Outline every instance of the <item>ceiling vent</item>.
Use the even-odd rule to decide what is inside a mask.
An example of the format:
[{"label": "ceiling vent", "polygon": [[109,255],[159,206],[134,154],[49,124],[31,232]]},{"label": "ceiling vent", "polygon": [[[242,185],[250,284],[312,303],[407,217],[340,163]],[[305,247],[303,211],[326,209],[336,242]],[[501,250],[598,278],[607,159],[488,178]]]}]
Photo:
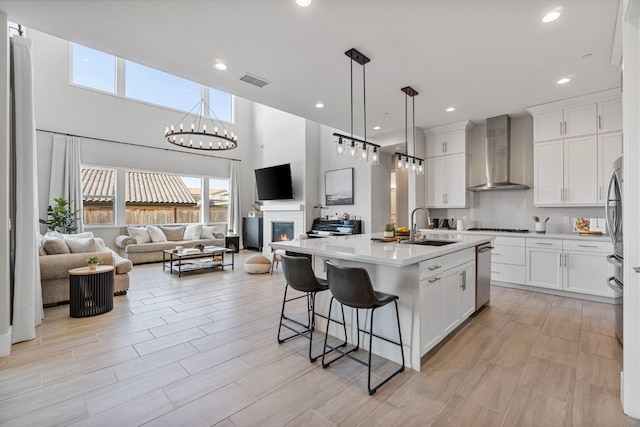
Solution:
[{"label": "ceiling vent", "polygon": [[241,77],[240,80],[251,84],[259,87],[263,87],[268,84],[271,83],[266,80],[250,74],[248,73],[247,73]]}]

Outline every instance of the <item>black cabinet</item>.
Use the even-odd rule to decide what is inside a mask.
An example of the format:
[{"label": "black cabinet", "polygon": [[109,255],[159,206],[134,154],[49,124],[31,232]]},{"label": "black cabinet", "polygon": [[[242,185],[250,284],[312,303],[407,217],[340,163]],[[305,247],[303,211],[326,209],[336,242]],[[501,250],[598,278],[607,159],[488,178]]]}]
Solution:
[{"label": "black cabinet", "polygon": [[240,245],[239,243],[240,237],[236,235],[234,236],[225,236],[225,247],[234,251],[234,253],[239,253]]},{"label": "black cabinet", "polygon": [[245,249],[252,248],[262,252],[263,242],[263,218],[259,217],[248,217],[243,219],[242,234]]}]

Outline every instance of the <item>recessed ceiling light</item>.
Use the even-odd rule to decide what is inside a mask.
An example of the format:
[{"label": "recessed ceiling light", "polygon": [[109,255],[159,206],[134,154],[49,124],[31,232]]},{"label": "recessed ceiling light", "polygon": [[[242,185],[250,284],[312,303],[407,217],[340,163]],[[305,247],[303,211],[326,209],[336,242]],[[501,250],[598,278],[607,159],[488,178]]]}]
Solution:
[{"label": "recessed ceiling light", "polygon": [[221,62],[217,62],[214,66],[217,70],[221,70],[222,71],[227,70],[227,65]]},{"label": "recessed ceiling light", "polygon": [[309,6],[311,2],[311,0],[296,0],[296,3],[298,6],[305,7]]},{"label": "recessed ceiling light", "polygon": [[561,14],[560,13],[559,11],[552,11],[548,13],[542,18],[542,22],[544,23],[548,23],[554,21],[559,18]]},{"label": "recessed ceiling light", "polygon": [[560,85],[565,84],[571,81],[571,79],[567,77],[563,78],[562,78],[556,82]]},{"label": "recessed ceiling light", "polygon": [[324,104],[321,102],[319,102],[315,104],[315,107],[318,108],[324,108]]},{"label": "recessed ceiling light", "polygon": [[374,126],[373,129],[375,130],[379,130],[382,128],[379,126]]},{"label": "recessed ceiling light", "polygon": [[452,112],[455,111],[455,107],[449,107],[445,110],[448,112]]}]

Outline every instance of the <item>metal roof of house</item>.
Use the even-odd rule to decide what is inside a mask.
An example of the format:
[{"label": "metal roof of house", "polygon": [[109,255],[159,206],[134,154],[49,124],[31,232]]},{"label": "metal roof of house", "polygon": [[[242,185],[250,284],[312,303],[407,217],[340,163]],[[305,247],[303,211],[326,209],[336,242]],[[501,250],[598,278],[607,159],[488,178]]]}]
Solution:
[{"label": "metal roof of house", "polygon": [[[196,205],[197,203],[190,193],[188,189],[178,175],[164,174],[158,173],[125,171],[125,193],[126,203],[145,204]],[[85,202],[108,202],[112,200],[115,186],[115,170],[92,168],[82,168],[83,198]]]}]

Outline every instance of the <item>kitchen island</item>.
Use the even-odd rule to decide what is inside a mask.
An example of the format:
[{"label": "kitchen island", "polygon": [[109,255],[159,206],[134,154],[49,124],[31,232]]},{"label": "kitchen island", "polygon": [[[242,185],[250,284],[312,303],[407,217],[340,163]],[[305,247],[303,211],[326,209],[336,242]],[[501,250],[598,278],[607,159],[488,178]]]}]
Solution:
[{"label": "kitchen island", "polygon": [[[276,242],[270,244],[272,248],[284,250],[292,254],[302,254],[311,256],[316,277],[326,278],[326,262],[330,261],[338,265],[365,268],[370,276],[375,290],[397,295],[401,328],[404,345],[406,367],[419,371],[422,357],[452,332],[475,311],[475,251],[477,246],[493,241],[492,236],[459,235],[445,238],[437,234],[427,234],[423,237],[437,243],[452,242],[439,246],[432,246],[395,242],[383,242],[372,240],[382,238],[382,233]],[[398,340],[394,309],[390,306],[376,311],[375,326],[376,334],[394,340]],[[398,347],[381,340],[374,340],[372,352],[395,362],[401,363]],[[316,299],[316,313],[327,315],[330,296],[329,292],[320,292]],[[355,316],[352,310],[345,307],[346,322],[351,336],[355,336]],[[329,329],[330,335],[344,339],[341,329],[332,323]],[[325,320],[318,316],[316,323],[318,330],[324,332],[326,327]],[[361,346],[367,350],[368,340],[361,336]],[[338,319],[338,311],[336,307],[331,314],[332,318]],[[370,317],[365,319],[368,325]]]}]

